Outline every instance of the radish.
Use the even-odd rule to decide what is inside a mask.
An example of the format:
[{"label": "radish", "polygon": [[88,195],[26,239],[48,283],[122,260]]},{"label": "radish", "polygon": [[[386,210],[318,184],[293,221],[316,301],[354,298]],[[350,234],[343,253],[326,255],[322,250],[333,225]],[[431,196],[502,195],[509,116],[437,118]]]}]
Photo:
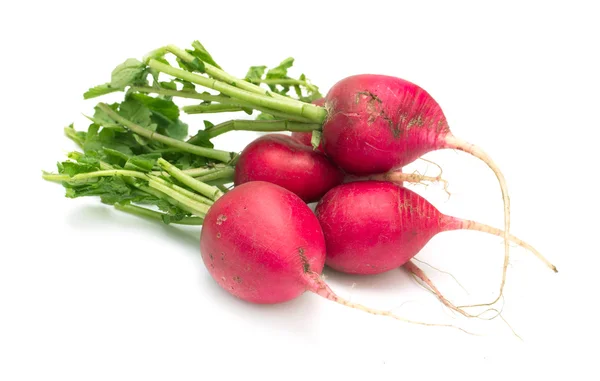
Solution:
[{"label": "radish", "polygon": [[236,186],[250,181],[267,181],[278,185],[294,193],[307,203],[318,201],[331,188],[342,183],[344,176],[343,172],[321,153],[316,151],[300,142],[294,137],[281,134],[267,134],[256,139],[244,148],[235,167],[234,183]]},{"label": "radish", "polygon": [[[445,231],[462,229],[475,230],[499,236],[505,234],[501,230],[479,223],[442,214],[430,203],[413,191],[388,182],[378,181],[363,181],[343,184],[330,190],[317,205],[315,211],[323,230],[327,248],[327,265],[341,272],[361,275],[382,273],[403,266],[412,258],[436,235]],[[530,245],[511,235],[509,240],[531,251],[555,272],[555,267]]]}]

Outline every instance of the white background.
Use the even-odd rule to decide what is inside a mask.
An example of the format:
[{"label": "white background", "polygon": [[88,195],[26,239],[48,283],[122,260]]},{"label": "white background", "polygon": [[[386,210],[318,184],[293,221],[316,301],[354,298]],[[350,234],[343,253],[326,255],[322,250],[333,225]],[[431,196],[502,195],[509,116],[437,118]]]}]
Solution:
[{"label": "white background", "polygon": [[[598,242],[598,131],[600,127],[599,24],[593,1],[433,2],[429,1],[303,2],[107,1],[98,2],[32,1],[4,2],[1,6],[2,139],[2,247],[0,251],[0,380],[210,380],[258,378],[262,380],[317,379],[400,379],[445,377],[474,380],[532,376],[594,379],[598,340],[597,306]],[[426,321],[451,322],[483,335],[476,337],[451,329],[415,326],[350,310],[308,293],[280,306],[255,306],[233,299],[211,280],[199,256],[199,228],[172,228],[119,213],[93,199],[66,200],[62,187],[41,180],[41,170],[51,170],[74,146],[61,132],[73,120],[79,130],[87,126],[80,113],[89,113],[96,101],[82,101],[82,93],[90,86],[106,82],[114,65],[171,42],[186,47],[199,38],[223,67],[241,77],[250,65],[275,65],[287,56],[296,57],[295,74],[305,73],[324,91],[346,75],[369,72],[401,76],[426,88],[443,107],[454,134],[482,146],[496,160],[507,178],[512,204],[512,232],[534,245],[558,266],[560,273],[553,274],[524,249],[513,248],[503,315],[523,340],[518,340],[501,320],[479,321],[454,317],[402,270],[371,277],[350,277],[325,271],[334,290],[355,301]],[[459,303],[491,300],[497,293],[503,252],[501,239],[474,232],[449,232],[435,237],[417,257],[452,273],[471,294],[466,294],[449,276],[423,267],[447,296]],[[502,203],[496,179],[486,166],[472,157],[451,150],[426,155],[443,166],[453,196],[448,200],[440,187],[413,187],[444,212],[502,227]],[[217,148],[240,149],[256,134],[240,133],[219,137]],[[192,127],[202,125],[200,115],[186,118]],[[410,168],[427,169],[421,161]]]}]

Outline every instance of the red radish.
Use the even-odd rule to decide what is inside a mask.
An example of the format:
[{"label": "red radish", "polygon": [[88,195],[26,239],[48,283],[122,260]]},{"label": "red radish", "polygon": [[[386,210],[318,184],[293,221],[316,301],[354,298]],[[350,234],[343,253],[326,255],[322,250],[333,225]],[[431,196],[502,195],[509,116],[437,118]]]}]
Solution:
[{"label": "red radish", "polygon": [[[313,147],[312,146],[312,132],[292,132],[292,136],[299,140],[302,144]],[[312,104],[319,106],[324,106],[325,100],[325,98],[320,98],[320,99],[313,101]],[[325,152],[323,150],[323,143],[321,142],[318,147],[317,150],[321,152]]]},{"label": "red radish", "polygon": [[387,311],[374,310],[344,299],[334,293],[320,276],[325,260],[325,242],[319,222],[310,208],[297,196],[284,188],[268,182],[254,181],[237,186],[218,199],[209,210],[204,220],[200,242],[202,258],[210,274],[219,285],[231,294],[243,300],[254,303],[267,304],[284,302],[296,298],[306,291],[310,291],[332,301],[373,314],[392,317],[399,320],[420,324],[454,327],[449,325],[421,323],[401,318]]},{"label": "red radish", "polygon": [[348,77],[336,83],[325,97],[326,118],[323,125],[323,144],[326,154],[345,172],[357,175],[364,175],[387,172],[395,168],[403,167],[430,151],[446,148],[462,150],[484,161],[493,171],[497,177],[501,187],[504,205],[504,223],[505,257],[500,293],[494,303],[500,298],[504,286],[509,254],[509,236],[510,214],[509,198],[505,179],[498,167],[486,153],[479,148],[455,137],[450,131],[446,118],[440,106],[424,89],[408,81],[391,76],[366,74]]},{"label": "red radish", "polygon": [[[376,181],[365,181],[342,184],[330,190],[317,205],[315,212],[321,224],[327,245],[327,265],[341,272],[355,274],[378,274],[404,265],[422,249],[432,237],[441,232],[460,229],[476,230],[499,236],[503,235],[502,231],[486,225],[445,215],[439,212],[433,205],[413,191],[388,182]],[[556,272],[555,267],[539,254],[533,247],[511,235],[510,240],[531,251]]]},{"label": "red radish", "polygon": [[303,144],[291,136],[280,134],[267,134],[258,138],[245,147],[240,156],[235,168],[234,184],[238,185],[252,181],[267,181],[278,185],[294,193],[308,203],[317,201],[329,190],[343,181],[344,176],[343,172],[321,153]]}]

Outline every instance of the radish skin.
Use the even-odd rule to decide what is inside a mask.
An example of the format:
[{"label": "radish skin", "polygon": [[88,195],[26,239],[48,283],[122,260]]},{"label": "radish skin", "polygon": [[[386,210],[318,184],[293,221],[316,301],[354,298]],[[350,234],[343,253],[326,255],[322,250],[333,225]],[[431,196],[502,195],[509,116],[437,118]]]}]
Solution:
[{"label": "radish skin", "polygon": [[267,134],[256,139],[243,149],[235,168],[234,185],[239,185],[252,181],[267,181],[280,186],[294,193],[307,203],[318,201],[326,192],[337,185],[341,184],[344,178],[344,173],[338,168],[323,154],[303,144],[291,136],[280,134]]}]

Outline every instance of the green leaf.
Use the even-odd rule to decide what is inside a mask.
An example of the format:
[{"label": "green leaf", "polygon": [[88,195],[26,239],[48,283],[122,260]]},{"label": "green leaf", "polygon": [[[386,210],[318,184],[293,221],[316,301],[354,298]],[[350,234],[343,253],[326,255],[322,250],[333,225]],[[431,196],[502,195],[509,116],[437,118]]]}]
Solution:
[{"label": "green leaf", "polygon": [[129,96],[125,101],[120,104],[119,109],[119,114],[126,119],[145,128],[155,131],[156,125],[154,125],[154,129],[152,128],[151,113],[150,109],[143,104],[137,100]]},{"label": "green leaf", "polygon": [[106,84],[99,85],[91,88],[83,94],[83,98],[85,99],[89,99],[93,98],[107,94],[123,90],[112,86],[111,83],[104,83]]},{"label": "green leaf", "polygon": [[259,82],[262,78],[267,67],[265,66],[254,66],[250,67],[244,79],[250,82]]},{"label": "green leaf", "polygon": [[[192,72],[196,71],[202,73],[206,72],[205,71],[205,67],[203,62],[201,61],[200,61],[196,56],[192,62],[190,62],[184,61],[178,57],[176,60],[180,67],[185,70]],[[193,52],[188,50],[189,54]]]},{"label": "green leaf", "polygon": [[203,45],[197,40],[196,40],[192,43],[192,48],[193,46],[194,50],[188,52],[190,53],[201,60],[207,63],[220,69],[222,68],[215,62],[213,58]]},{"label": "green leaf", "polygon": [[188,81],[183,80],[176,78],[174,81],[182,84],[182,91],[187,91],[196,92],[196,88],[194,84]]},{"label": "green leaf", "polygon": [[213,128],[215,125],[211,122],[207,120],[205,120],[203,121],[204,125],[204,129],[205,131],[211,129],[209,128]]},{"label": "green leaf", "polygon": [[277,79],[288,78],[287,75],[287,70],[292,67],[294,62],[294,58],[290,57],[288,57],[280,63],[280,65],[274,68],[269,70],[266,75],[267,80],[268,79]]},{"label": "green leaf", "polygon": [[80,146],[83,146],[84,142],[85,142],[87,133],[84,131],[77,131],[74,129],[74,125],[73,123],[63,129],[66,136]]},{"label": "green leaf", "polygon": [[207,134],[207,130],[211,128],[212,128],[212,123],[208,122],[210,125],[207,124],[207,121],[205,121],[205,126],[209,126],[208,129],[202,130],[198,131],[196,135],[186,141],[190,144],[210,148],[214,148],[214,145],[206,135]]},{"label": "green leaf", "polygon": [[166,224],[174,223],[179,221],[188,216],[192,215],[188,213],[178,213],[176,214],[165,214],[161,215],[162,221]]},{"label": "green leaf", "polygon": [[208,165],[207,164],[207,159],[203,157],[186,153],[180,154],[174,161],[173,159],[169,160],[171,162],[177,167],[181,169],[196,168]]},{"label": "green leaf", "polygon": [[128,186],[122,177],[115,176],[113,177],[101,177],[89,182],[72,184],[67,182],[63,184],[67,189],[66,196],[70,198],[76,198],[90,196],[100,196],[103,203],[112,204],[135,198],[135,194],[130,186]]},{"label": "green leaf", "polygon": [[185,139],[188,135],[188,125],[180,120],[179,119],[169,124],[165,129],[166,135],[175,139],[181,140]]},{"label": "green leaf", "polygon": [[136,142],[141,146],[146,146],[149,144],[149,140],[139,135],[135,134],[133,134],[133,136]]},{"label": "green leaf", "polygon": [[311,136],[311,144],[314,150],[317,150],[321,142],[321,135],[322,137],[321,131],[317,130],[313,130]]},{"label": "green leaf", "polygon": [[57,164],[59,174],[65,174],[71,177],[81,173],[86,173],[95,171],[99,170],[99,163],[89,162],[69,161],[65,161]]},{"label": "green leaf", "polygon": [[128,96],[136,100],[149,109],[153,113],[158,113],[167,118],[173,121],[177,120],[180,116],[180,112],[179,108],[172,100],[168,100],[154,97],[143,94],[137,93],[133,93]]},{"label": "green leaf", "polygon": [[[95,111],[93,116],[89,116],[85,115],[89,120],[98,125],[107,128],[115,129],[123,132],[126,131],[123,127],[118,124],[111,118],[101,109],[97,105],[94,109]],[[117,110],[118,105],[116,103],[110,106],[113,110]]]},{"label": "green leaf", "polygon": [[126,162],[130,159],[130,155],[129,155],[125,153],[121,151],[123,150],[118,150],[107,147],[103,147],[102,149],[105,154],[109,156],[113,156],[114,157],[122,160]]},{"label": "green leaf", "polygon": [[[133,121],[142,114],[145,120],[138,120],[138,124],[149,129],[179,140],[184,139],[188,134],[188,125],[179,119],[180,111],[178,106],[171,100],[153,97],[143,94],[134,93],[130,94],[126,102],[128,110],[136,112],[128,118]],[[152,124],[148,124],[149,119]]]},{"label": "green leaf", "polygon": [[261,113],[254,119],[259,120],[273,120],[278,119],[273,116],[273,115],[265,113]]},{"label": "green leaf", "polygon": [[121,64],[114,69],[111,74],[111,80],[110,85],[114,88],[123,89],[127,86],[132,84],[139,80],[144,75],[146,66],[141,62],[137,59],[129,58]]},{"label": "green leaf", "polygon": [[161,81],[163,82],[159,82],[160,87],[165,89],[172,90],[177,90],[177,86],[175,82],[173,81]]}]

